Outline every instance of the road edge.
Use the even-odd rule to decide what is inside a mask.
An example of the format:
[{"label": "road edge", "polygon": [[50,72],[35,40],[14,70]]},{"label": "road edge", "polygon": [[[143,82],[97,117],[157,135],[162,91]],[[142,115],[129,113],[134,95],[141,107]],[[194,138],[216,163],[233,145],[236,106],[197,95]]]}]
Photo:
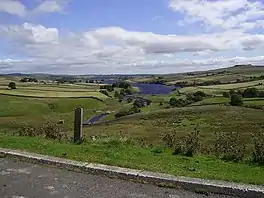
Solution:
[{"label": "road edge", "polygon": [[10,158],[37,164],[51,166],[72,171],[85,173],[97,175],[103,175],[112,178],[134,181],[142,183],[149,183],[157,186],[175,188],[182,189],[198,193],[206,194],[210,193],[227,195],[251,198],[259,198],[264,197],[264,186],[251,185],[247,185],[228,182],[213,180],[200,179],[196,178],[180,177],[175,176],[166,174],[158,173],[151,172],[119,167],[115,166],[110,166],[101,164],[87,163],[43,155],[21,151],[12,149],[0,148],[0,157],[5,158]]}]

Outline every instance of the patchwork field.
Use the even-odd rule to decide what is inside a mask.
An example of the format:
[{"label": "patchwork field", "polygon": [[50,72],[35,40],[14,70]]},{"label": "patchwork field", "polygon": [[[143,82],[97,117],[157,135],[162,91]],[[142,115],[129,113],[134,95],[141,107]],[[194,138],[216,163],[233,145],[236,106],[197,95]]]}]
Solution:
[{"label": "patchwork field", "polygon": [[[257,80],[248,82],[219,85],[185,87],[169,93],[151,94],[134,93],[135,96],[139,96],[151,101],[151,105],[138,107],[141,111],[134,111],[132,115],[125,114],[122,118],[115,118],[115,114],[123,111],[128,112],[135,107],[134,101],[127,101],[115,96],[115,91],[121,92],[121,88],[115,88],[114,92],[109,92],[110,97],[100,93],[100,85],[78,81],[73,84],[68,83],[60,84],[48,82],[42,83],[19,83],[19,77],[0,77],[0,146],[25,150],[88,162],[96,162],[127,167],[168,173],[178,175],[227,180],[255,184],[263,184],[263,166],[252,161],[253,142],[252,134],[263,133],[264,123],[263,109],[264,103],[264,98],[244,98],[240,106],[230,106],[230,98],[223,97],[223,93],[233,89],[242,90],[253,86],[264,91],[263,80]],[[158,75],[159,79],[163,78],[175,82],[179,80],[200,81],[216,80],[229,81],[241,78],[249,78],[252,74],[256,75],[260,70],[254,67],[252,72],[247,73],[248,69],[232,68],[227,73],[223,74],[221,69],[200,74]],[[239,133],[239,141],[236,146],[245,146],[245,155],[237,161],[228,162],[216,155],[215,149],[220,133],[225,134],[228,141],[231,133]],[[84,127],[85,141],[79,145],[72,143],[74,120],[74,110],[77,106],[84,107],[84,121],[88,121],[91,117],[111,112],[109,116],[102,118],[103,122]],[[27,135],[23,137],[17,131],[26,130],[39,129],[49,121],[55,123],[67,138],[63,139],[49,138],[43,135]],[[176,153],[177,149],[182,149],[182,143],[191,133],[199,131],[199,135],[195,134],[194,140],[199,136],[199,143],[192,157],[182,153]],[[201,100],[188,99],[190,93],[194,96],[196,91],[202,91],[212,96],[203,95]],[[173,142],[173,146],[168,147],[163,139],[172,133],[178,140]],[[131,82],[140,81],[148,81],[154,78],[146,76],[128,80]],[[173,96],[177,102],[184,100],[183,105],[173,105],[170,101]],[[16,82],[17,88],[10,90],[7,86],[10,81]],[[230,153],[233,158],[241,153],[240,147]],[[47,131],[54,134],[58,132],[52,128]]]}]

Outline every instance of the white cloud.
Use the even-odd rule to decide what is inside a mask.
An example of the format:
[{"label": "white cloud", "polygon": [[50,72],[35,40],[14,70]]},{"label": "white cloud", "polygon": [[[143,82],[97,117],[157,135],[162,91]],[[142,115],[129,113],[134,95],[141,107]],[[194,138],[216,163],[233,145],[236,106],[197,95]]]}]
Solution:
[{"label": "white cloud", "polygon": [[259,0],[216,0],[212,1],[206,0],[190,0],[186,1],[180,0],[170,0],[169,4],[170,8],[177,12],[181,13],[186,14],[185,22],[202,22],[207,25],[210,26],[224,29],[237,28],[248,28],[250,29],[255,27],[254,25],[256,20],[262,18],[264,15],[264,4]]},{"label": "white cloud", "polygon": [[[103,72],[123,71],[123,72],[140,71],[147,68],[154,69],[168,67],[174,70],[194,67],[207,69],[208,67],[221,66],[228,66],[237,63],[259,63],[263,62],[263,57],[259,56],[252,58],[245,58],[241,57],[231,58],[213,58],[200,60],[176,59],[175,54],[192,52],[197,55],[202,55],[211,54],[215,51],[221,52],[227,50],[243,50],[263,48],[264,44],[264,40],[263,35],[253,35],[232,30],[221,33],[204,34],[193,36],[166,35],[156,34],[149,32],[136,32],[130,31],[117,27],[109,27],[94,29],[80,33],[72,33],[62,37],[57,28],[49,28],[39,25],[26,23],[22,25],[0,26],[0,40],[4,38],[9,40],[13,55],[29,57],[32,61],[23,61],[13,62],[9,60],[0,62],[2,72],[16,69],[16,71],[36,71],[49,72],[62,71],[87,73],[99,71]],[[10,65],[9,70],[5,65]],[[126,68],[132,69],[130,71]]]},{"label": "white cloud", "polygon": [[20,2],[15,0],[0,0],[0,12],[5,12],[10,14],[15,15],[22,17],[26,15],[27,11],[26,7]]},{"label": "white cloud", "polygon": [[21,1],[17,0],[0,0],[0,12],[5,12],[10,14],[20,16],[18,17],[23,17],[35,13],[33,14],[40,13],[46,13],[59,12],[63,12],[65,7],[69,2],[69,0],[47,0],[41,1],[41,3],[36,6],[36,7],[32,9],[28,9]]},{"label": "white cloud", "polygon": [[26,44],[27,44],[34,43],[32,44],[41,43],[49,43],[57,42],[59,38],[59,33],[57,29],[55,28],[46,28],[43,26],[39,25],[35,25],[27,23],[24,23],[21,27],[20,25],[4,26],[0,26],[0,33],[1,37],[10,39],[10,41],[16,42],[20,42]]},{"label": "white cloud", "polygon": [[[258,56],[264,47],[264,35],[253,30],[264,27],[264,4],[259,0],[185,0],[170,0],[170,8],[177,12],[182,13],[184,17],[178,21],[178,25],[184,26],[187,23],[198,23],[211,31],[204,33],[192,32],[192,34],[181,35],[173,34],[169,35],[150,32],[129,31],[120,27],[106,27],[90,29],[90,30],[78,33],[72,32],[68,34],[60,34],[59,29],[35,24],[26,23],[19,25],[0,26],[0,42],[8,40],[8,44],[5,48],[0,49],[0,54],[4,54],[8,51],[13,57],[23,57],[32,61],[22,61],[4,60],[0,61],[0,72],[15,71],[35,71],[50,72],[65,71],[69,73],[88,73],[109,72],[113,71],[118,72],[145,71],[149,69],[154,72],[169,69],[182,71],[192,69],[220,67],[243,63],[263,64],[263,56]],[[21,17],[28,15],[37,13],[58,12],[64,12],[66,6],[70,0],[41,0],[35,8],[29,9],[24,6],[20,1],[10,0],[0,0],[0,12],[6,12],[17,15]],[[216,57],[223,52],[235,54],[240,56],[232,58]],[[243,50],[255,55],[252,58],[243,56]],[[154,17],[153,20],[165,20],[165,17]]]},{"label": "white cloud", "polygon": [[45,13],[54,12],[63,12],[63,5],[61,1],[55,0],[47,0],[43,2],[34,9],[33,12],[40,13],[47,12]]}]

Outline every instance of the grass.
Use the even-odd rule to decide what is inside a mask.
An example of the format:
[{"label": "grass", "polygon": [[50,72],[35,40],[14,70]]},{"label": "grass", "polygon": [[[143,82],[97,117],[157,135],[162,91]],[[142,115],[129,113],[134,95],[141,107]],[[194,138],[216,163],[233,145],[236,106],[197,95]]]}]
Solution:
[{"label": "grass", "polygon": [[48,155],[86,162],[101,163],[109,165],[115,165],[130,168],[140,169],[150,171],[167,173],[178,176],[186,176],[190,177],[214,179],[238,182],[254,184],[264,184],[264,171],[263,167],[251,166],[243,163],[239,164],[235,163],[225,162],[212,157],[198,156],[191,158],[180,156],[173,156],[170,151],[165,150],[160,153],[156,153],[154,149],[140,146],[140,145],[129,143],[122,143],[122,141],[113,139],[94,141],[96,142],[86,142],[80,145],[76,145],[64,142],[60,142],[39,138],[34,138],[10,136],[0,136],[0,146],[3,147],[17,149]]},{"label": "grass", "polygon": [[[191,131],[197,126],[201,132],[202,144],[208,147],[212,146],[214,143],[214,134],[217,132],[230,132],[239,131],[244,140],[248,140],[251,136],[251,132],[263,131],[264,122],[263,111],[256,109],[249,109],[249,108],[218,105],[209,105],[205,106],[201,106],[178,108],[174,108],[166,110],[150,111],[146,111],[146,113],[137,114],[119,119],[110,123],[91,126],[83,129],[85,134],[102,136],[101,135],[121,136],[131,137],[136,139],[145,141],[148,144],[160,144],[163,136],[169,131],[174,131],[181,136],[181,135],[185,135]],[[207,152],[206,148],[201,150],[206,153]],[[252,144],[249,141],[248,144]]]},{"label": "grass", "polygon": [[200,86],[201,88],[210,89],[217,89],[224,90],[237,89],[250,87],[254,86],[258,86],[259,83],[264,83],[264,80],[256,80],[258,81],[253,81],[241,83],[228,84],[220,85],[204,86]]},{"label": "grass", "polygon": [[[31,125],[38,126],[49,120],[53,121],[57,121],[61,119],[65,119],[65,125],[63,126],[66,131],[72,131],[73,123],[73,113],[76,106],[81,106],[86,110],[84,116],[86,120],[93,115],[93,109],[102,109],[108,107],[104,103],[96,99],[90,98],[39,98],[21,97],[0,95],[0,131],[12,132],[15,131],[25,123],[27,123]],[[88,112],[87,109],[92,109]]]},{"label": "grass", "polygon": [[221,104],[225,104],[229,102],[230,100],[229,98],[221,97],[213,97],[211,98],[206,98],[201,101],[191,104],[191,106],[202,105],[206,105]]}]

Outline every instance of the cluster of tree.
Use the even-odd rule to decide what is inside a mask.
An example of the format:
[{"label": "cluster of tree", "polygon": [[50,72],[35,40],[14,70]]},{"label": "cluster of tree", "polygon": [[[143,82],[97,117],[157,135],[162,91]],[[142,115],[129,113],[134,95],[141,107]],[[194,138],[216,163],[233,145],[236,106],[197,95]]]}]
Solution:
[{"label": "cluster of tree", "polygon": [[134,105],[132,108],[126,111],[121,111],[116,114],[115,115],[116,119],[117,118],[125,116],[130,115],[137,113],[140,113],[141,111],[142,110]]},{"label": "cluster of tree", "polygon": [[10,82],[8,85],[9,88],[12,89],[16,89],[16,83],[14,82]]},{"label": "cluster of tree", "polygon": [[100,89],[105,89],[110,92],[114,91],[114,87],[111,85],[104,85],[100,86]]},{"label": "cluster of tree", "polygon": [[186,95],[186,99],[177,99],[174,97],[173,96],[170,100],[170,105],[174,107],[183,107],[195,102],[202,101],[204,97],[207,97],[208,95],[201,91],[196,91],[198,92],[188,94]]},{"label": "cluster of tree", "polygon": [[126,89],[132,87],[130,83],[123,81],[118,81],[120,82],[113,83],[112,86],[113,88],[118,87],[116,88],[121,88]]},{"label": "cluster of tree", "polygon": [[23,78],[19,81],[22,82],[37,82],[39,81],[35,78],[26,77],[24,78]]},{"label": "cluster of tree", "polygon": [[129,87],[125,89],[121,89],[120,91],[120,95],[123,96],[128,95],[132,95],[133,94],[133,90],[132,87]]},{"label": "cluster of tree", "polygon": [[141,108],[149,105],[153,102],[151,100],[145,99],[136,99],[133,104],[135,106],[139,108]]},{"label": "cluster of tree", "polygon": [[130,109],[126,111],[121,111],[116,114],[115,115],[116,118],[125,116],[130,115],[137,113],[140,113],[141,111],[140,107],[141,108],[142,108],[146,106],[146,105],[150,105],[152,101],[147,99],[138,99],[138,98],[134,101],[133,105],[134,106]]},{"label": "cluster of tree", "polygon": [[235,94],[239,95],[244,98],[251,98],[264,97],[264,91],[261,91],[256,88],[252,87],[250,88],[248,88],[243,91],[241,90],[231,90],[228,92],[223,92],[223,96],[228,98],[232,98],[230,97]]},{"label": "cluster of tree", "polygon": [[87,83],[92,83],[99,84],[104,82],[104,80],[90,80],[92,79],[84,81]]},{"label": "cluster of tree", "polygon": [[77,82],[77,80],[71,77],[64,77],[54,80],[59,84],[69,83],[73,84]]}]

